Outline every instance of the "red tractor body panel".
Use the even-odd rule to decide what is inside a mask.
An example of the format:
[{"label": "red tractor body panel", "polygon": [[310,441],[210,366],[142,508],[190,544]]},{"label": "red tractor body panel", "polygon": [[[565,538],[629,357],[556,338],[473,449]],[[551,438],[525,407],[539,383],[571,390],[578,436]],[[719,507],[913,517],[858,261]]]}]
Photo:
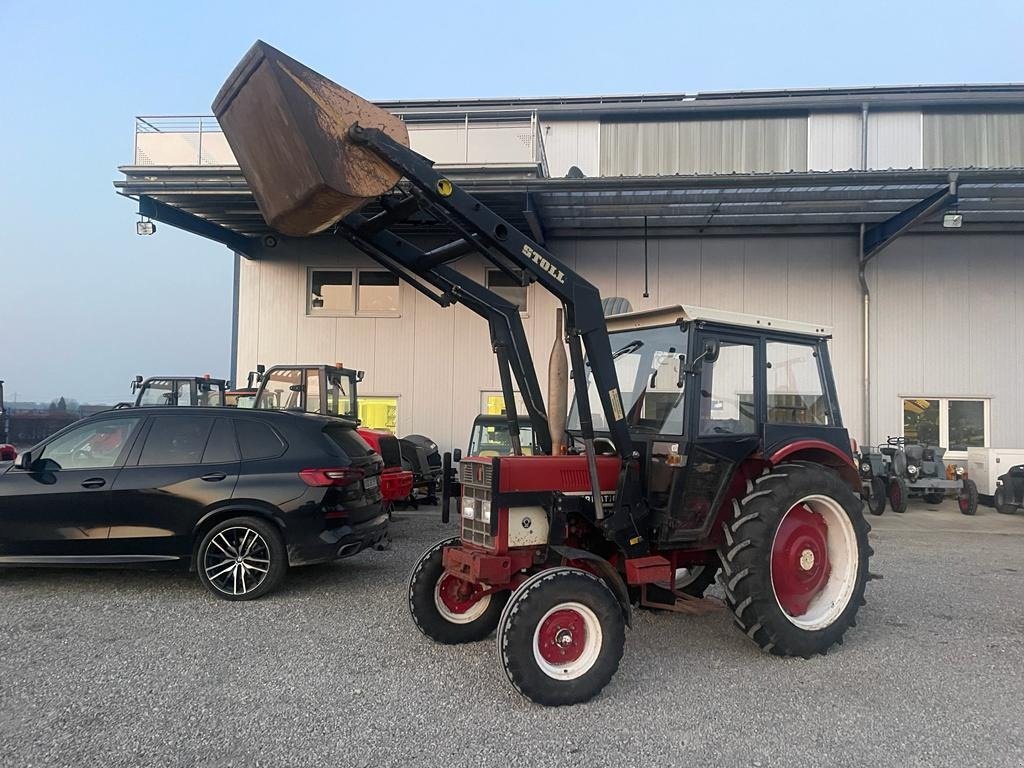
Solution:
[{"label": "red tractor body panel", "polygon": [[[498,493],[553,492],[586,494],[592,491],[586,457],[582,455],[566,455],[562,456],[509,456],[496,459],[499,467]],[[596,459],[601,490],[607,492],[615,492],[621,464],[620,459],[614,456],[598,456]],[[491,458],[467,457],[462,461],[491,463]]]}]

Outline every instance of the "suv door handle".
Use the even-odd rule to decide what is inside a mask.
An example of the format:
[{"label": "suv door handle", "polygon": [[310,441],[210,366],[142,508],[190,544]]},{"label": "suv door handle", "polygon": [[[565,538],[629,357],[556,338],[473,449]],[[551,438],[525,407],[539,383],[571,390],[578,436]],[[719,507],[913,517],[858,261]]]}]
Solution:
[{"label": "suv door handle", "polygon": [[84,480],[81,484],[82,487],[91,489],[96,488],[100,488],[105,486],[105,480],[102,478],[91,478]]},{"label": "suv door handle", "polygon": [[202,476],[200,479],[207,482],[218,482],[226,479],[226,474],[221,472],[215,472]]}]

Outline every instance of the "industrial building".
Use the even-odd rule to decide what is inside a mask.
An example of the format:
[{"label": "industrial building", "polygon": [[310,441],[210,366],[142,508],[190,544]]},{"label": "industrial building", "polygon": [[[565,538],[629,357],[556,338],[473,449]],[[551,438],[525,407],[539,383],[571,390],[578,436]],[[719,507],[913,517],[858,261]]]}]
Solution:
[{"label": "industrial building", "polygon": [[[830,325],[833,329],[832,354],[844,421],[857,441],[877,443],[894,434],[943,444],[953,459],[966,457],[967,446],[1024,446],[1020,384],[1024,377],[1024,84],[804,90],[571,98],[390,102],[380,104],[406,119],[413,148],[434,160],[447,174],[595,283],[605,297],[620,297],[635,311],[670,304],[690,304]],[[500,408],[498,376],[485,324],[466,309],[444,310],[332,234],[292,240],[268,229],[213,117],[137,118],[134,156],[114,186],[138,202],[140,215],[221,242],[235,253],[232,379],[241,379],[258,364],[340,362],[365,371],[363,416],[372,425],[431,436],[444,448],[465,446],[475,414]],[[519,302],[541,378],[554,337],[554,300],[548,295],[466,258],[457,266]],[[424,220],[410,234],[432,244],[444,236]]]}]

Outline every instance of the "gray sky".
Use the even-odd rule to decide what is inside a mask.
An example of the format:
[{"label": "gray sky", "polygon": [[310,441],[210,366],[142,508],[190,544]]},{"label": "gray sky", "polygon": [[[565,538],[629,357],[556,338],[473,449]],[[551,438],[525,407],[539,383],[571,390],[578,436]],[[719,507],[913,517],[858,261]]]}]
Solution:
[{"label": "gray sky", "polygon": [[0,378],[7,381],[8,397],[45,401],[63,395],[88,403],[125,400],[133,374],[229,374],[232,259],[227,249],[161,225],[153,238],[134,235],[135,204],[113,193],[117,166],[131,161],[133,117],[138,114],[208,114],[211,100],[234,65],[257,37],[266,40],[366,97],[379,99],[598,94],[821,86],[1022,81],[1024,13],[1019,2],[797,2],[773,3],[536,2],[240,3],[35,3],[0,0],[0,26],[7,38],[0,88],[4,110],[0,125]]}]

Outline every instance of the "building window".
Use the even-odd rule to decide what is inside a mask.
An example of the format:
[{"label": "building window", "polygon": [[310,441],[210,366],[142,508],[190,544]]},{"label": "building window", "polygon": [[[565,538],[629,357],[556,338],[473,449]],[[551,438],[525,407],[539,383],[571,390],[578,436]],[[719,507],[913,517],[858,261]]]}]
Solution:
[{"label": "building window", "polygon": [[398,398],[389,396],[366,396],[360,395],[358,399],[358,417],[363,427],[386,430],[392,433],[397,433],[397,420]]},{"label": "building window", "polygon": [[524,286],[501,270],[489,268],[486,272],[486,287],[498,295],[517,306],[522,313],[526,313],[528,309],[528,286]]},{"label": "building window", "polygon": [[989,399],[926,398],[903,398],[903,435],[909,443],[940,446],[946,448],[949,453],[965,457],[969,447],[985,447],[989,445]]},{"label": "building window", "polygon": [[307,314],[325,316],[397,316],[400,312],[400,289],[398,277],[389,271],[369,269],[328,269],[310,268],[308,272],[308,287]]}]

